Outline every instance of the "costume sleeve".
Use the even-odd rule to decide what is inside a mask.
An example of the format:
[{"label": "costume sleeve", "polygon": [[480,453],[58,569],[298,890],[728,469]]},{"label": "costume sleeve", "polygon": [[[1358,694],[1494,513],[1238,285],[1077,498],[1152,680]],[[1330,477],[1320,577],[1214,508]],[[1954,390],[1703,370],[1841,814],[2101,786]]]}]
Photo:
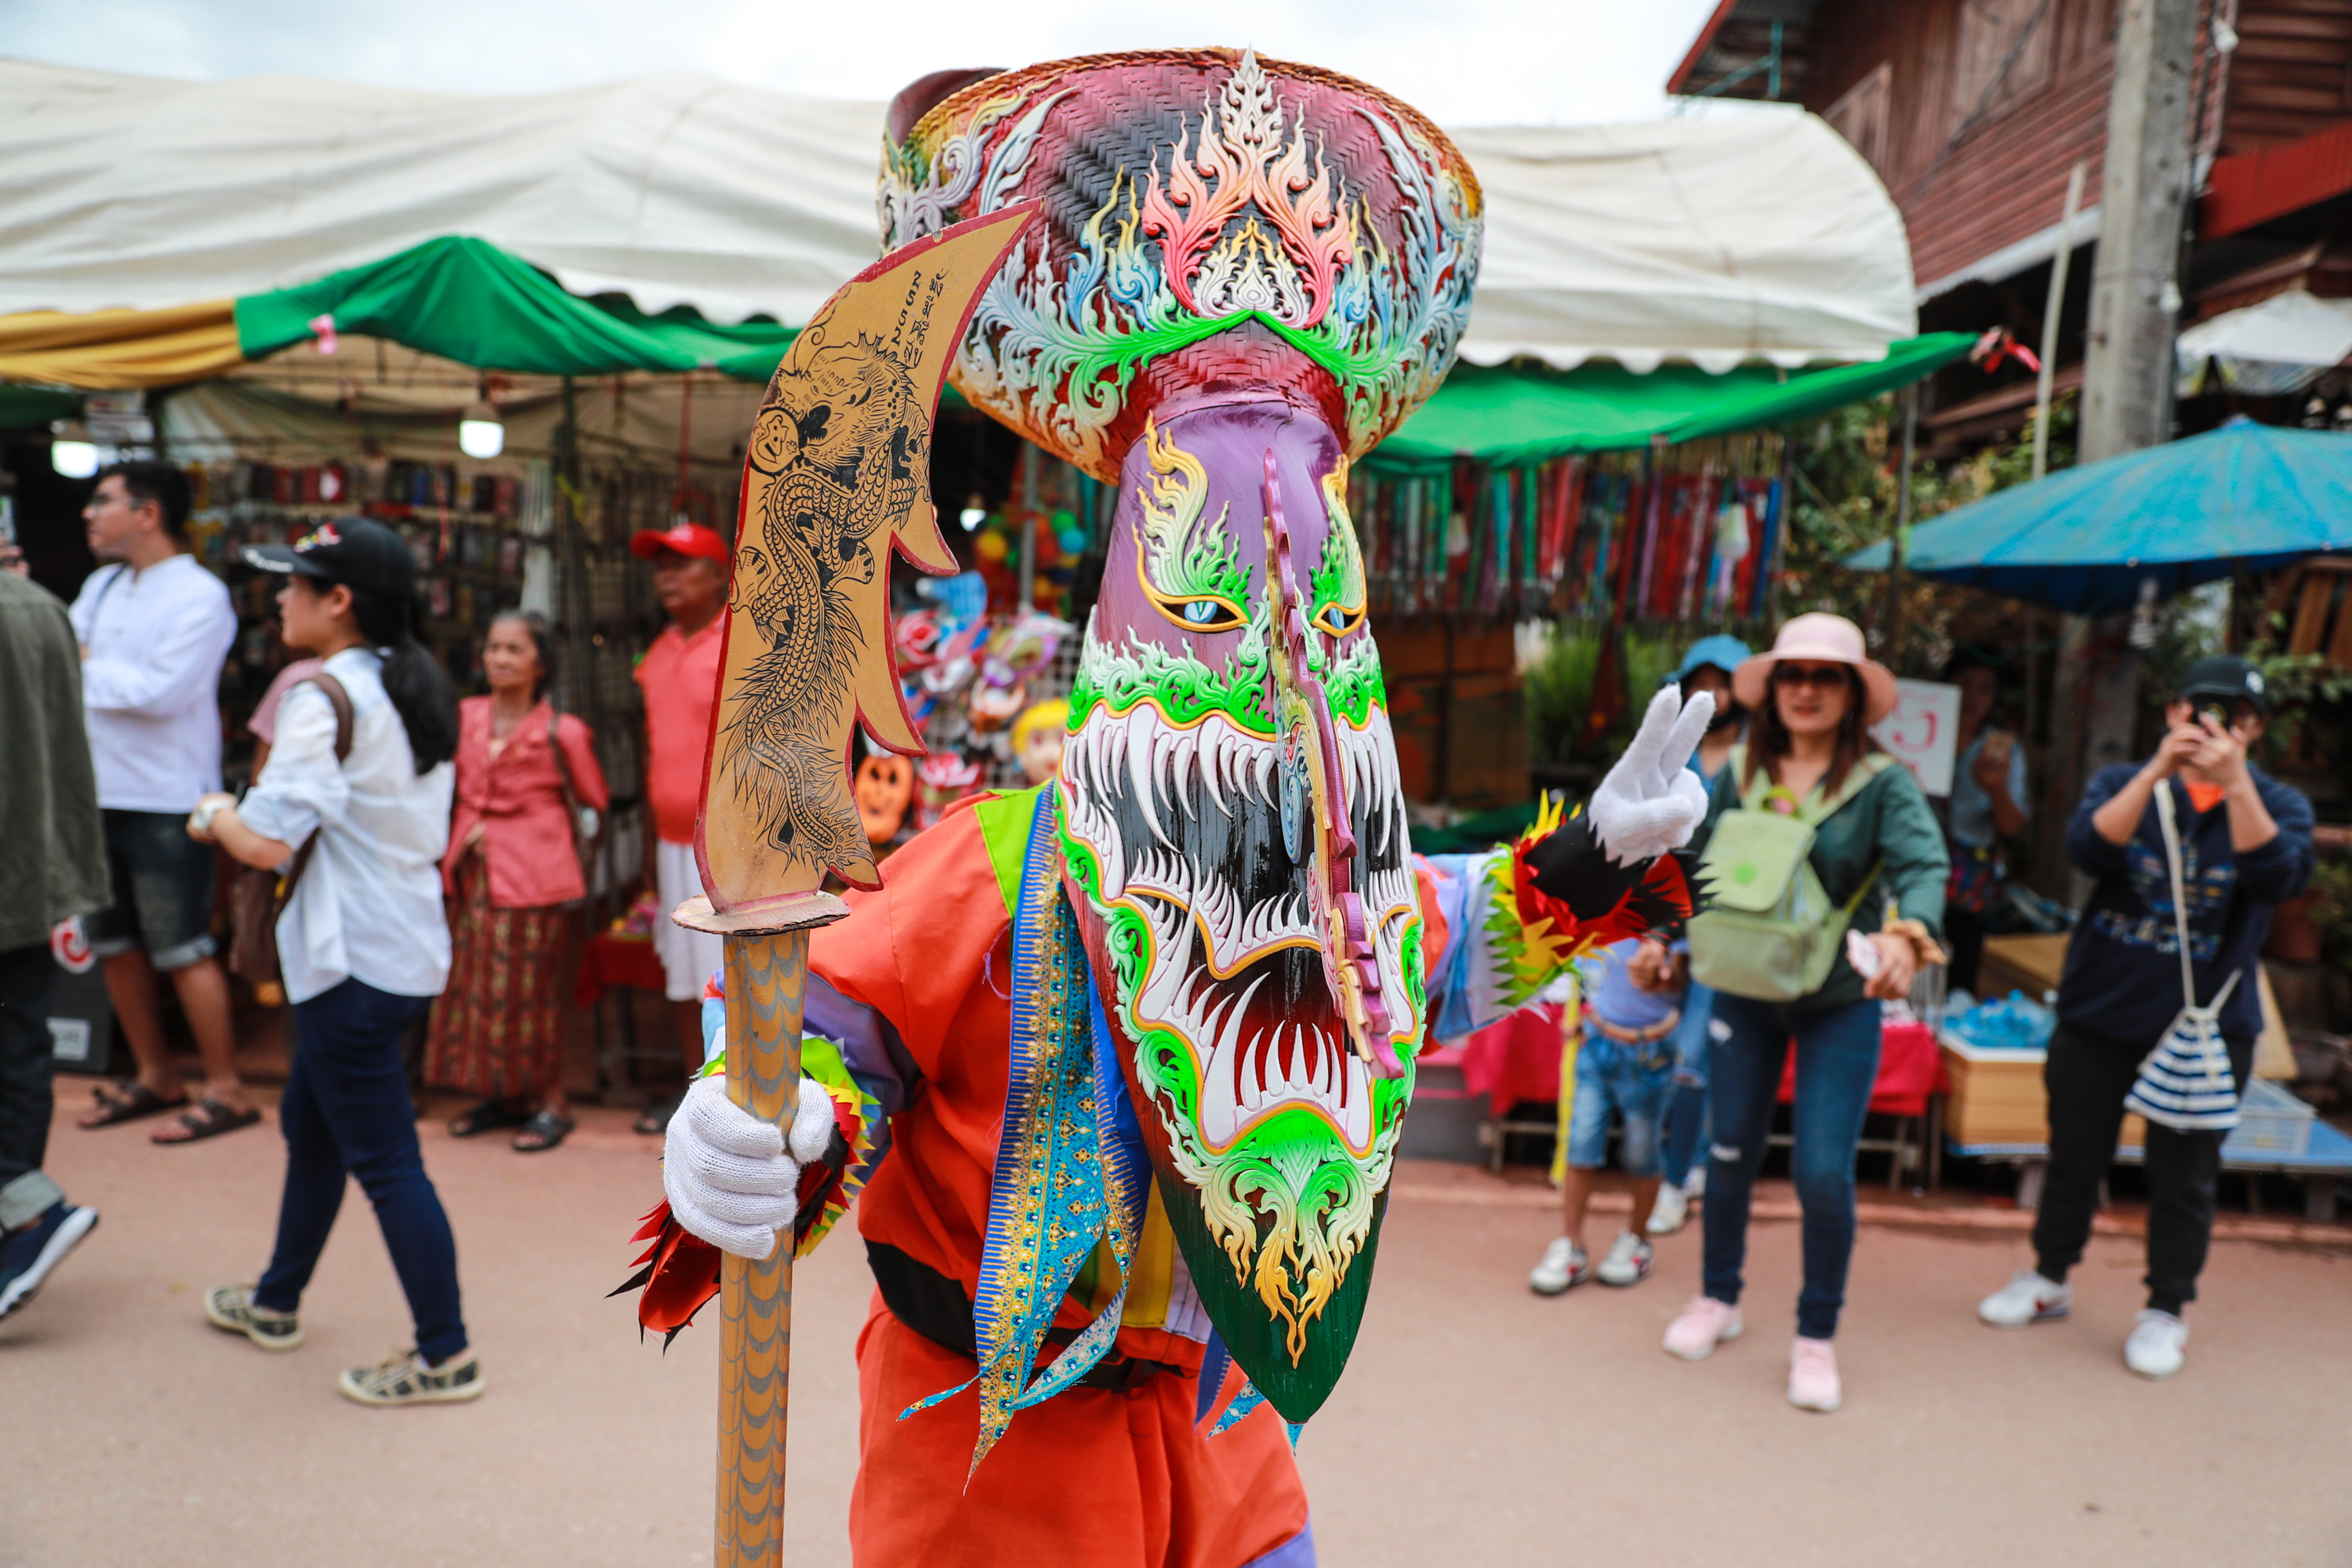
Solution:
[{"label": "costume sleeve", "polygon": [[[888,1121],[876,1095],[846,1065],[843,1048],[824,1034],[818,992],[831,990],[812,973],[801,1047],[801,1074],[822,1084],[833,1102],[834,1132],[823,1159],[803,1164],[796,1203],[793,1255],[804,1258],[833,1230],[889,1152]],[[677,1224],[665,1197],[646,1217],[631,1239],[648,1243],[646,1250],[635,1260],[639,1270],[612,1294],[642,1289],[637,1309],[641,1328],[674,1338],[719,1290],[720,1252]],[[725,1072],[725,1007],[723,973],[707,982],[701,1005],[706,1059],[701,1077]]]},{"label": "costume sleeve", "polygon": [[1601,847],[1588,815],[1566,816],[1548,802],[1535,825],[1515,843],[1471,858],[1465,869],[1465,906],[1454,937],[1460,951],[1447,969],[1448,994],[1437,1015],[1439,1039],[1458,1039],[1542,998],[1544,992],[1580,952],[1647,932],[1676,936],[1691,913],[1695,868],[1687,851],[1619,865]]},{"label": "costume sleeve", "polygon": [[[794,1237],[796,1256],[813,1249],[853,1204],[891,1150],[889,1121],[927,1078],[937,1076],[950,1023],[984,972],[1010,918],[971,810],[955,812],[883,864],[881,888],[848,894],[849,916],[812,933],[802,1048],[803,1075],[823,1083],[835,1102],[835,1134],[824,1160],[803,1167]],[[674,1336],[717,1291],[719,1253],[677,1225],[664,1202],[648,1215],[635,1238],[651,1243],[624,1290],[642,1287],[640,1325]],[[714,976],[704,991],[705,1075],[724,1071],[725,1012],[722,977]]]}]

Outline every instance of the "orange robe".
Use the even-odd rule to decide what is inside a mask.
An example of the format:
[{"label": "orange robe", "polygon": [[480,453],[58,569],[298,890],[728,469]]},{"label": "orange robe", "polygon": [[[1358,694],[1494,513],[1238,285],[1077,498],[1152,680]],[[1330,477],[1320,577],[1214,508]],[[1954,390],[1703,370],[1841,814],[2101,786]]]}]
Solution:
[{"label": "orange robe", "polygon": [[[909,1405],[970,1380],[975,1364],[897,1321],[877,1298],[857,1347],[861,1394],[860,1469],[850,1517],[854,1560],[862,1568],[948,1568],[1015,1563],[1034,1568],[1234,1568],[1311,1563],[1306,1498],[1279,1415],[1264,1406],[1213,1438],[1194,1424],[1202,1343],[1158,1323],[1149,1304],[1129,1300],[1114,1353],[1184,1368],[1192,1375],[1160,1373],[1124,1391],[1076,1387],[1019,1414],[976,1472],[971,1467],[980,1416],[973,1391],[901,1421]],[[891,1147],[857,1201],[862,1236],[898,1249],[977,1296],[992,1173],[1009,1082],[1011,922],[1025,831],[982,831],[1015,803],[983,796],[919,836],[882,865],[880,889],[849,894],[850,917],[812,935],[810,968],[848,1001],[874,1009],[893,1026],[920,1075],[890,1123]],[[1091,1310],[1066,1300],[1055,1326],[1083,1328]],[[1029,800],[1016,802],[1024,830]]]}]

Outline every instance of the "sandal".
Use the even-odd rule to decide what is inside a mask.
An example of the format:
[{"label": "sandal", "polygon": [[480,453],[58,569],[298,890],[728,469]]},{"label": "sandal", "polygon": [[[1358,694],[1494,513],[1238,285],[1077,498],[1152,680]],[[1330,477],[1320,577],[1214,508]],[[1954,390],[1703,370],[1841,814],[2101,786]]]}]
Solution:
[{"label": "sandal", "polygon": [[[206,1095],[151,1136],[151,1142],[160,1145],[177,1145],[197,1142],[259,1123],[262,1118],[260,1109],[250,1106],[239,1110]],[[166,1136],[175,1125],[183,1131],[177,1136]]]},{"label": "sandal", "polygon": [[530,1118],[501,1100],[493,1099],[485,1100],[460,1113],[446,1124],[449,1134],[454,1138],[468,1138],[486,1131],[524,1125]]},{"label": "sandal", "polygon": [[683,1095],[648,1107],[642,1111],[633,1123],[633,1131],[640,1134],[656,1136],[665,1134],[669,1121],[682,1102]]},{"label": "sandal", "polygon": [[510,1142],[517,1152],[541,1152],[557,1147],[575,1126],[574,1120],[542,1108],[524,1121],[521,1129]]},{"label": "sandal", "polygon": [[78,1125],[87,1130],[96,1130],[183,1108],[190,1103],[184,1091],[176,1099],[167,1100],[138,1080],[117,1080],[92,1086],[92,1095],[100,1113],[95,1119],[77,1118]]}]

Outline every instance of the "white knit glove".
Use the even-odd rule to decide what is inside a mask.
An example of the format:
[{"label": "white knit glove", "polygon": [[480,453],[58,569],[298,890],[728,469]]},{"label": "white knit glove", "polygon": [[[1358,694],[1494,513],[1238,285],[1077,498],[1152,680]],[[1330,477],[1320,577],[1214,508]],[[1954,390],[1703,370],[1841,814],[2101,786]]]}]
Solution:
[{"label": "white knit glove", "polygon": [[835,1126],[830,1096],[816,1080],[803,1078],[790,1134],[736,1105],[729,1098],[724,1076],[698,1079],[667,1124],[663,1177],[671,1213],[684,1229],[726,1252],[757,1261],[773,1252],[779,1233],[793,1226],[802,1163],[823,1158]]},{"label": "white knit glove", "polygon": [[1621,865],[1654,858],[1684,845],[1704,817],[1707,807],[1708,788],[1686,765],[1713,716],[1714,699],[1702,691],[1683,703],[1675,688],[1668,687],[1654,697],[1636,736],[1594,793],[1590,808],[1596,837],[1612,862]]}]

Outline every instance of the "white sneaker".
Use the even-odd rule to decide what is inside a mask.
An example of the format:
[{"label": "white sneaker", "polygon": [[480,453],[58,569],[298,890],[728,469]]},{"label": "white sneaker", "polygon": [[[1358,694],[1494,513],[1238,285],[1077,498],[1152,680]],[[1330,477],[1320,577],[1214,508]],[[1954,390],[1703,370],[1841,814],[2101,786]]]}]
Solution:
[{"label": "white sneaker", "polygon": [[2032,1269],[2018,1270],[2008,1284],[1980,1301],[1977,1311],[1981,1321],[1991,1326],[2010,1329],[2065,1317],[2071,1312],[2073,1292],[2071,1286],[2052,1281]]},{"label": "white sneaker", "polygon": [[1682,1228],[1687,1220],[1688,1201],[1682,1190],[1671,1184],[1661,1184],[1646,1226],[1647,1232],[1654,1237],[1671,1235]]},{"label": "white sneaker", "polygon": [[2153,1380],[2167,1379],[2179,1372],[2184,1364],[2189,1326],[2174,1314],[2147,1308],[2137,1314],[2136,1326],[2126,1343],[2123,1354],[2127,1367],[2137,1373]]},{"label": "white sneaker", "polygon": [[1654,1253],[1649,1241],[1630,1231],[1621,1231],[1608,1254],[1596,1271],[1598,1279],[1604,1284],[1619,1287],[1632,1286],[1647,1277],[1653,1266]]},{"label": "white sneaker", "polygon": [[1702,1159],[1695,1163],[1685,1178],[1680,1190],[1687,1202],[1697,1201],[1705,1193],[1707,1166],[1706,1160]]},{"label": "white sneaker", "polygon": [[1560,1294],[1592,1277],[1592,1267],[1587,1253],[1569,1237],[1559,1237],[1550,1243],[1542,1260],[1529,1275],[1530,1288],[1538,1294],[1550,1296]]}]

